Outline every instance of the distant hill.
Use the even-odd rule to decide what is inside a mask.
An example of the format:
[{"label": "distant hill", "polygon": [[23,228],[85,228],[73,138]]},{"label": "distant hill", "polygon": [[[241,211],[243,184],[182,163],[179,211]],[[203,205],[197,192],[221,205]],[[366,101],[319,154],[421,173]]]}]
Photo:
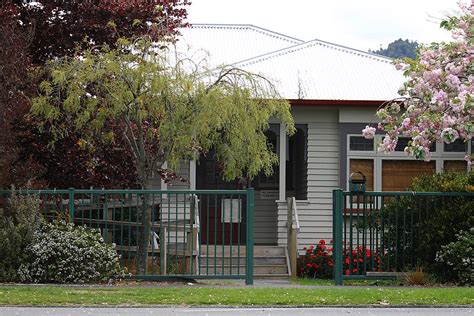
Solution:
[{"label": "distant hill", "polygon": [[392,58],[401,58],[408,57],[416,60],[416,50],[419,45],[416,41],[412,41],[399,39],[389,44],[387,48],[381,48],[375,51],[369,49],[369,52],[385,56]]}]

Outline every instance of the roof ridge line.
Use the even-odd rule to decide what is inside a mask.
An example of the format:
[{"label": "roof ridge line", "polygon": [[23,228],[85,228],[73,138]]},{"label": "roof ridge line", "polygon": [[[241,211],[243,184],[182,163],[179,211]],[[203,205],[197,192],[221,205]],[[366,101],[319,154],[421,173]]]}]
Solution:
[{"label": "roof ridge line", "polygon": [[354,54],[357,52],[364,55],[368,58],[380,61],[381,62],[390,63],[394,60],[388,57],[368,52],[338,44],[333,43],[317,39],[312,39],[314,40],[304,42],[263,54],[234,63],[232,64],[242,64],[242,67],[251,63],[256,63],[260,61],[285,55],[290,53],[294,51],[299,51],[307,47],[316,46],[319,42],[319,45],[324,45],[332,49],[339,49],[344,52],[350,54]]},{"label": "roof ridge line", "polygon": [[295,41],[300,43],[297,44],[301,44],[307,42],[298,38],[281,33],[270,30],[253,24],[223,23],[189,23],[191,24],[191,28],[196,25],[196,26],[200,26],[205,27],[205,26],[212,27],[212,26],[217,27],[244,27],[253,29],[255,31],[267,34],[267,35],[271,35],[272,34],[286,40],[291,41],[289,40]]}]

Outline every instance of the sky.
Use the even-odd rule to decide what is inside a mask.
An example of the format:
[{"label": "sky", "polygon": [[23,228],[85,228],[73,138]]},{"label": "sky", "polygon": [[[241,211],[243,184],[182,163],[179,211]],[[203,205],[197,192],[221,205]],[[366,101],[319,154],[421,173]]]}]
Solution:
[{"label": "sky", "polygon": [[423,43],[450,41],[450,35],[447,31],[439,29],[439,21],[448,15],[452,15],[457,8],[457,0],[282,0],[193,0],[188,9],[188,22],[195,23],[251,24],[306,41],[316,39],[322,40],[366,51],[370,49],[376,50],[399,38],[413,40]]}]

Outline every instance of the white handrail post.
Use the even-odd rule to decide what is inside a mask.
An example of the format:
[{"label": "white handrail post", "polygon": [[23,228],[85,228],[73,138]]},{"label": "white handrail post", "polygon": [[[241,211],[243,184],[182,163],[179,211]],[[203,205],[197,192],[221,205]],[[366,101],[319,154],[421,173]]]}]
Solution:
[{"label": "white handrail post", "polygon": [[286,149],[286,123],[281,122],[280,126],[279,147],[279,200],[284,201],[286,197],[286,154],[287,156]]},{"label": "white handrail post", "polygon": [[295,196],[287,199],[287,247],[289,259],[290,269],[291,275],[295,278],[297,275],[297,269],[298,247],[298,235],[300,228]]}]

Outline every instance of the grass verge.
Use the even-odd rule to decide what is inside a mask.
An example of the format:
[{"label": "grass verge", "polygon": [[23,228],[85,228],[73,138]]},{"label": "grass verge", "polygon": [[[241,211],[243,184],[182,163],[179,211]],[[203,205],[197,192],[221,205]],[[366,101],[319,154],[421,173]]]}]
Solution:
[{"label": "grass verge", "polygon": [[[357,286],[399,286],[403,285],[402,280],[344,280],[344,285]],[[296,278],[292,278],[291,280],[294,284],[306,286],[334,286],[334,280],[322,279],[297,278]]]},{"label": "grass verge", "polygon": [[470,288],[392,288],[366,287],[306,289],[301,288],[233,288],[173,287],[156,287],[152,288],[134,287],[73,287],[51,286],[2,286],[0,290],[0,305],[47,306],[128,306],[163,305],[186,306],[286,306],[365,305],[433,305],[437,306],[448,305],[474,305],[474,289]]}]

